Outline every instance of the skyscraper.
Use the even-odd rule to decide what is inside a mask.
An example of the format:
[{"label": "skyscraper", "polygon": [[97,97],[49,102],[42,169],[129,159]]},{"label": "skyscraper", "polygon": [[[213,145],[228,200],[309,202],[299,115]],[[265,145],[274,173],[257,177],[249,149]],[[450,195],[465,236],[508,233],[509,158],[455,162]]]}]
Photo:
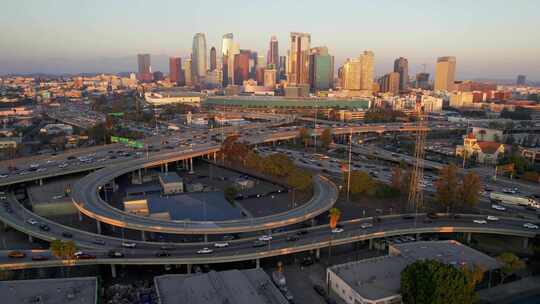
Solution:
[{"label": "skyscraper", "polygon": [[181,85],[183,81],[183,77],[182,62],[181,58],[177,57],[171,57],[169,60],[169,76],[170,82],[175,83]]},{"label": "skyscraper", "polygon": [[358,58],[347,59],[347,60],[343,66],[341,75],[342,81],[342,85],[343,89],[348,90],[361,90],[361,60]]},{"label": "skyscraper", "polygon": [[279,80],[283,80],[286,79],[287,64],[288,64],[287,56],[280,56],[279,59],[278,71],[278,75],[277,79]]},{"label": "skyscraper", "polygon": [[234,56],[234,85],[242,85],[244,81],[249,79],[249,63],[251,55],[251,51],[247,50],[240,50],[240,52]]},{"label": "skyscraper", "polygon": [[310,70],[310,80],[311,90],[316,91],[327,90],[333,87],[334,61],[334,57],[329,55],[327,47],[315,47],[311,49],[309,72]]},{"label": "skyscraper", "polygon": [[207,52],[206,41],[204,33],[196,33],[193,39],[192,54],[192,82],[197,84],[205,77],[207,68]]},{"label": "skyscraper", "polygon": [[416,76],[416,88],[427,90],[430,88],[429,79],[430,74],[425,72],[423,73],[418,73]]},{"label": "skyscraper", "polygon": [[383,92],[387,92],[396,95],[399,93],[400,89],[400,85],[401,77],[400,73],[396,72],[392,72],[392,73],[387,74],[380,78],[379,81],[380,91]]},{"label": "skyscraper", "polygon": [[150,54],[139,54],[137,55],[138,67],[138,76],[139,80],[144,82],[148,82],[152,81],[151,63],[151,59]]},{"label": "skyscraper", "polygon": [[222,36],[222,52],[223,60],[222,58],[223,70],[223,85],[224,87],[230,84],[234,84],[234,65],[235,55],[239,53],[239,45],[233,41],[233,33],[228,33]]},{"label": "skyscraper", "polygon": [[214,71],[217,67],[217,56],[215,47],[212,46],[210,50],[210,71]]},{"label": "skyscraper", "polygon": [[192,62],[191,58],[186,58],[183,63],[184,77],[185,85],[187,86],[191,86],[193,85],[192,76]]},{"label": "skyscraper", "polygon": [[434,90],[439,91],[453,91],[455,87],[454,84],[455,80],[456,64],[456,58],[452,56],[446,56],[444,57],[439,57],[437,61],[436,69],[435,74],[435,81]]},{"label": "skyscraper", "polygon": [[405,57],[400,57],[394,61],[394,72],[400,73],[399,74],[399,91],[403,92],[407,90],[408,88],[409,75],[408,74],[408,61]]},{"label": "skyscraper", "polygon": [[375,63],[374,54],[372,51],[364,51],[360,56],[361,67],[361,71],[360,90],[371,92],[373,88],[374,67]]},{"label": "skyscraper", "polygon": [[525,86],[526,84],[526,75],[518,75],[517,78],[517,86]]},{"label": "skyscraper", "polygon": [[270,42],[267,58],[267,64],[270,68],[277,69],[279,68],[279,56],[278,41],[276,36],[272,36]]},{"label": "skyscraper", "polygon": [[287,68],[287,79],[290,85],[309,84],[309,57],[311,37],[309,33],[302,33],[292,32],[290,35],[289,48],[290,46]]}]

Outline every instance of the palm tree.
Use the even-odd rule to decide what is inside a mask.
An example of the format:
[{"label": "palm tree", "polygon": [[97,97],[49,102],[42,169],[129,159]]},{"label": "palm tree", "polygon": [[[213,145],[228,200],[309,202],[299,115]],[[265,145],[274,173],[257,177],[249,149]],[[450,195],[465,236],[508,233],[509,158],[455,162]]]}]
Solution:
[{"label": "palm tree", "polygon": [[339,220],[341,215],[341,211],[337,208],[334,207],[329,210],[330,226],[331,229],[335,229]]}]

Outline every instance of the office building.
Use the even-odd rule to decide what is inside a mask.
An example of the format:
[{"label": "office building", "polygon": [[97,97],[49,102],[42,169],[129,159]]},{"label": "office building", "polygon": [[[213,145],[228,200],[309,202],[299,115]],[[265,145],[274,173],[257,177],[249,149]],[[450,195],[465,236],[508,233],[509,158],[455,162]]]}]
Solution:
[{"label": "office building", "polygon": [[408,70],[408,61],[405,57],[400,57],[394,61],[394,72],[400,73],[399,74],[399,91],[403,92],[408,90],[408,83],[409,79]]},{"label": "office building", "polygon": [[182,62],[181,58],[177,57],[171,57],[169,60],[169,79],[171,83],[179,84],[180,86],[183,81],[183,77]]},{"label": "office building", "polygon": [[210,50],[210,71],[214,71],[217,67],[217,56],[215,47],[212,46]]},{"label": "office building", "polygon": [[517,86],[526,86],[526,75],[518,75],[517,78]]},{"label": "office building", "polygon": [[310,83],[312,91],[323,91],[328,90],[333,87],[334,61],[333,56],[329,55],[327,47],[316,47],[311,49],[310,61],[310,65],[309,69],[310,73]]},{"label": "office building", "polygon": [[287,65],[288,59],[287,61],[287,56],[281,56],[279,57],[278,74],[278,80],[285,80],[286,78]]},{"label": "office building", "polygon": [[196,33],[193,39],[192,54],[192,83],[199,84],[203,80],[206,74],[207,68],[207,51],[205,35],[204,33]]},{"label": "office building", "polygon": [[184,80],[186,86],[191,86],[193,85],[192,76],[192,70],[191,72],[192,66],[192,62],[191,58],[188,58],[183,61]]},{"label": "office building", "polygon": [[358,58],[347,59],[347,60],[343,66],[341,73],[342,85],[343,90],[360,90],[361,88],[360,84],[361,80],[361,60]]},{"label": "office building", "polygon": [[418,73],[416,76],[416,88],[427,90],[431,89],[430,88],[429,77],[430,76],[429,73],[422,72],[424,73]]},{"label": "office building", "polygon": [[393,72],[385,75],[379,79],[379,88],[380,92],[386,93],[390,93],[394,95],[395,95],[399,94],[400,88],[400,79],[401,81],[400,74],[397,72]]},{"label": "office building", "polygon": [[226,33],[222,38],[222,64],[223,82],[223,86],[232,85],[234,84],[234,63],[235,57],[239,52],[239,45],[233,41],[233,33]]},{"label": "office building", "polygon": [[139,54],[137,55],[138,67],[138,79],[143,82],[151,82],[152,80],[151,63],[151,59],[150,54]]},{"label": "office building", "polygon": [[152,75],[154,81],[162,81],[164,78],[164,74],[160,71],[155,71],[157,72],[153,72]]},{"label": "office building", "polygon": [[267,89],[275,89],[275,88],[277,81],[277,70],[273,69],[265,69],[264,72],[263,83],[264,81],[264,87]]},{"label": "office building", "polygon": [[278,41],[276,36],[272,36],[270,42],[267,58],[267,63],[268,67],[275,69],[279,69],[279,56]]},{"label": "office building", "polygon": [[311,37],[309,33],[301,33],[294,32],[290,33],[289,50],[287,69],[287,78],[289,85],[293,86],[303,84],[309,84],[309,61]]},{"label": "office building", "polygon": [[452,56],[447,56],[443,57],[439,57],[437,61],[435,76],[435,80],[434,91],[453,91],[455,87],[454,82],[455,82],[456,64],[456,58]]},{"label": "office building", "polygon": [[251,51],[247,50],[240,50],[240,52],[234,56],[234,85],[243,85],[244,81],[249,79],[249,64],[251,55]]},{"label": "office building", "polygon": [[372,51],[365,51],[360,55],[361,69],[361,73],[360,88],[361,90],[371,92],[373,88],[374,68],[375,63],[374,54]]},{"label": "office building", "polygon": [[417,242],[389,245],[389,255],[351,262],[327,268],[327,282],[331,292],[337,295],[347,304],[393,304],[402,303],[400,292],[400,286],[401,272],[409,265],[420,260],[433,259],[445,264],[453,265],[457,267],[471,267],[475,265],[481,267],[486,273],[483,280],[478,286],[487,285],[489,287],[493,276],[490,274],[501,267],[500,263],[494,258],[462,244],[456,241]]}]

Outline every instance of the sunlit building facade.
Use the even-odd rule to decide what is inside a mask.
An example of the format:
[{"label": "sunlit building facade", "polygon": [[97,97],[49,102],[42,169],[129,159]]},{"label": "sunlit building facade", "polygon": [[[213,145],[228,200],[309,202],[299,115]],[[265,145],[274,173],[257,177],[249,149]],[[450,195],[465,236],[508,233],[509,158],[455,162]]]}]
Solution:
[{"label": "sunlit building facade", "polygon": [[400,73],[399,74],[399,91],[403,92],[408,90],[409,82],[408,65],[408,61],[405,57],[400,57],[394,61],[394,72]]},{"label": "sunlit building facade", "polygon": [[287,78],[289,85],[309,84],[309,61],[311,37],[309,33],[302,33],[292,32],[290,35],[289,48],[290,46],[287,67]]},{"label": "sunlit building facade", "polygon": [[204,79],[207,69],[207,51],[205,35],[204,33],[196,33],[193,39],[192,54],[192,82],[197,83]]},{"label": "sunlit building facade", "polygon": [[434,89],[436,91],[452,91],[456,88],[454,83],[455,81],[456,63],[456,58],[452,56],[446,56],[444,57],[439,57],[437,61],[435,76],[435,80]]}]

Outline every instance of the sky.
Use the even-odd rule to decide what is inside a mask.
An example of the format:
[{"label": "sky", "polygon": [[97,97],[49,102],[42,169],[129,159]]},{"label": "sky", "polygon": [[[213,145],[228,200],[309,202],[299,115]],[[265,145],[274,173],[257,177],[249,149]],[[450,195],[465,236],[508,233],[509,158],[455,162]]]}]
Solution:
[{"label": "sky", "polygon": [[280,55],[287,53],[289,32],[294,31],[311,33],[312,46],[327,46],[335,58],[336,65],[340,65],[348,58],[357,57],[364,50],[374,50],[376,58],[376,76],[392,71],[393,59],[402,56],[409,59],[410,74],[422,71],[425,63],[427,72],[433,72],[437,56],[457,56],[457,78],[462,79],[483,78],[514,79],[517,74],[526,74],[529,80],[540,81],[540,1],[536,0],[411,0],[407,1],[395,0],[250,0],[151,0],[3,0],[1,5],[0,32],[0,74],[15,73],[63,73],[136,71],[136,53],[151,53],[153,70],[168,72],[167,56],[190,56],[193,35],[198,32],[206,33],[208,49],[215,45],[219,52],[222,34],[232,32],[241,48],[266,53],[271,35],[278,36]]}]

